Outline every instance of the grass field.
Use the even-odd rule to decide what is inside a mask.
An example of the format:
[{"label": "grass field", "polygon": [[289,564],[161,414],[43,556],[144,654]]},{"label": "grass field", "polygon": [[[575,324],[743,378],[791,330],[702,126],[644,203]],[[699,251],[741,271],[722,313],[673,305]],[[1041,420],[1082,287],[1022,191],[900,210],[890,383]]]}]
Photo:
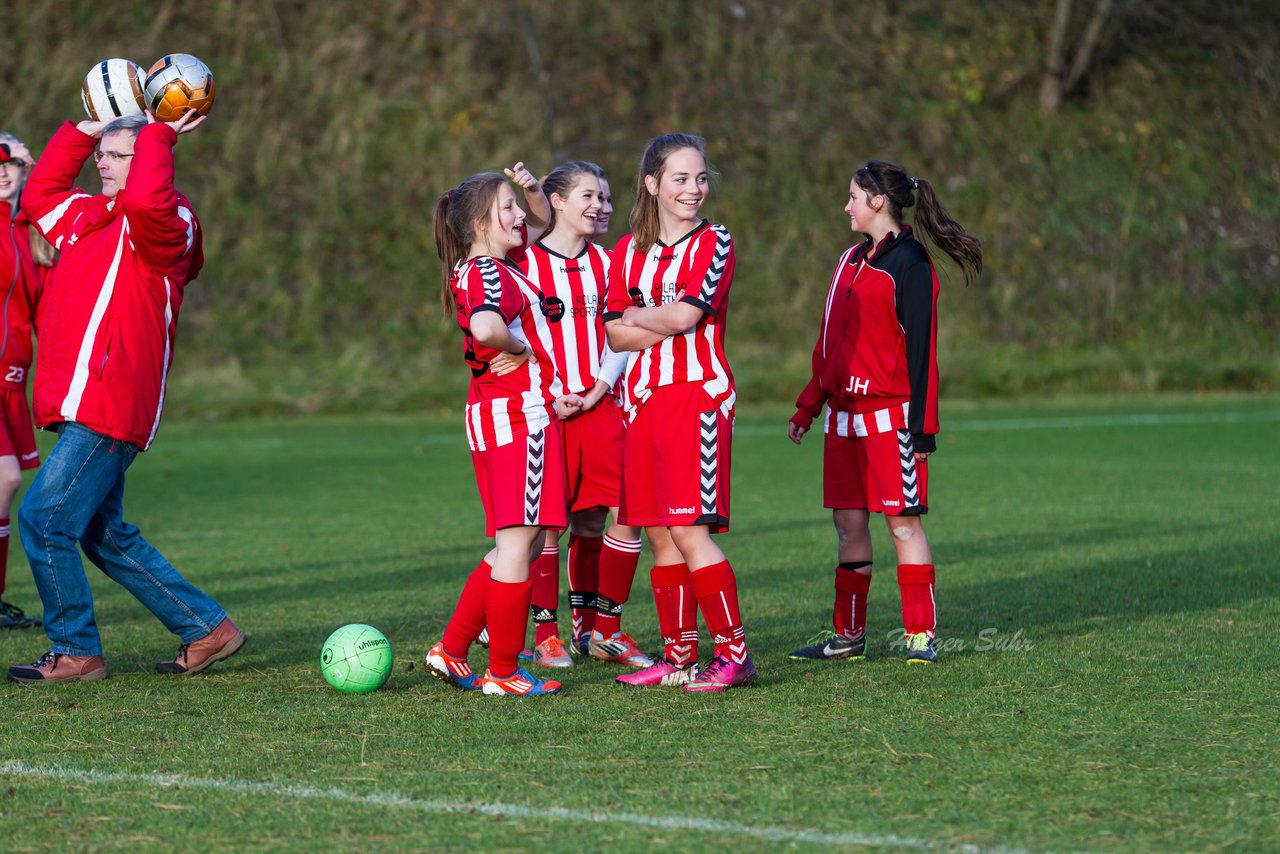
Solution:
[{"label": "grass field", "polygon": [[[574,850],[725,849],[1254,851],[1280,848],[1280,721],[1274,639],[1280,616],[1277,582],[1280,398],[1185,397],[1060,403],[944,406],[944,431],[933,467],[928,528],[939,569],[941,664],[908,668],[887,638],[900,624],[888,533],[876,524],[878,579],[871,590],[869,659],[860,663],[800,664],[785,655],[829,621],[834,536],[819,497],[820,442],[796,448],[785,440],[786,411],[744,411],[735,443],[733,532],[720,540],[738,572],[747,632],[762,677],[757,687],[713,697],[615,686],[613,668],[589,663],[568,674],[563,697],[515,702],[457,694],[428,679],[416,663],[440,633],[463,579],[485,547],[470,466],[457,417],[170,423],[130,474],[128,515],[179,566],[220,600],[252,637],[242,654],[194,679],[155,676],[150,671],[177,643],[121,589],[93,574],[110,680],[49,688],[0,685],[0,815],[4,850]],[[385,689],[369,696],[339,696],[318,677],[318,648],[333,627],[356,620],[383,628],[397,652],[394,674]],[[656,623],[643,566],[623,624],[648,646],[656,646]],[[48,646],[38,631],[0,634],[4,664],[31,662]],[[16,544],[8,599],[39,611],[29,572]]]}]

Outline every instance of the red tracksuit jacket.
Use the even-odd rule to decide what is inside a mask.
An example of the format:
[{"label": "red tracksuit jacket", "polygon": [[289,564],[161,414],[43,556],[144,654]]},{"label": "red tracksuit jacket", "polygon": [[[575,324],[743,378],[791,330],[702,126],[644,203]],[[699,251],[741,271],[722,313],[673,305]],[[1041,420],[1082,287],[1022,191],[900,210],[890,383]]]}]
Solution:
[{"label": "red tracksuit jacket", "polygon": [[4,327],[0,334],[0,387],[24,392],[33,354],[32,337],[34,313],[46,275],[51,273],[50,268],[37,264],[32,257],[28,219],[20,210],[14,217],[9,202],[0,202],[0,226],[5,232],[0,238],[0,292],[4,307]]},{"label": "red tracksuit jacket", "polygon": [[98,141],[68,122],[58,130],[27,181],[22,200],[23,211],[62,254],[37,308],[38,359],[34,391],[34,419],[39,428],[70,421],[146,449],[153,440],[160,423],[179,312],[186,284],[196,277],[203,263],[201,228],[189,200],[175,190],[173,148],[178,135],[164,123],[149,124],[138,134],[128,180],[114,200],[81,191],[72,184]]},{"label": "red tracksuit jacket", "polygon": [[[926,250],[912,235],[910,226],[903,226],[900,233],[891,233],[874,248],[869,240],[847,251],[838,264],[829,287],[821,329],[813,352],[811,379],[796,401],[797,411],[791,420],[807,429],[826,403],[836,413],[857,414],[860,428],[870,432],[904,428],[912,434],[916,451],[934,451],[939,427],[938,411],[937,324],[936,310],[939,284]],[[840,418],[842,436],[848,419]]]}]

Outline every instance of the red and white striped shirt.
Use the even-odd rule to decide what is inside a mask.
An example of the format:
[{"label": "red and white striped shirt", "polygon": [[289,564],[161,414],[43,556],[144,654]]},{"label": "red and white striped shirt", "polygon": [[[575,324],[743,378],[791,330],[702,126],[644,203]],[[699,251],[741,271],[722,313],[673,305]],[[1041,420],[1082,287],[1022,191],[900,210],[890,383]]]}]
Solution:
[{"label": "red and white striped shirt", "polygon": [[[551,338],[538,306],[539,294],[529,279],[510,263],[488,256],[482,256],[464,261],[457,269],[454,290],[458,308],[458,322],[464,336],[464,356],[473,373],[466,410],[466,428],[469,447],[473,450],[483,450],[504,445],[545,428],[553,422],[551,403],[561,394],[562,385],[551,354]],[[489,362],[502,352],[476,342],[470,331],[470,319],[481,311],[495,311],[501,316],[511,333],[532,348],[534,358],[517,370],[499,377],[489,371]]]},{"label": "red and white striped shirt", "polygon": [[557,372],[562,378],[566,391],[580,393],[589,392],[598,380],[614,386],[625,367],[627,356],[609,350],[603,323],[610,259],[608,249],[588,241],[582,252],[574,258],[566,258],[538,242],[528,248],[519,265],[542,295],[541,308],[551,334]]},{"label": "red and white striped shirt", "polygon": [[732,374],[724,350],[728,301],[735,265],[732,239],[726,227],[704,223],[671,247],[657,241],[645,254],[632,251],[632,235],[623,236],[615,249],[609,282],[606,321],[619,317],[630,306],[657,307],[673,302],[682,291],[681,301],[698,306],[705,314],[688,333],[669,336],[650,348],[631,354],[625,381],[625,397],[631,419],[656,387],[697,381],[726,413],[732,408],[736,395]]}]

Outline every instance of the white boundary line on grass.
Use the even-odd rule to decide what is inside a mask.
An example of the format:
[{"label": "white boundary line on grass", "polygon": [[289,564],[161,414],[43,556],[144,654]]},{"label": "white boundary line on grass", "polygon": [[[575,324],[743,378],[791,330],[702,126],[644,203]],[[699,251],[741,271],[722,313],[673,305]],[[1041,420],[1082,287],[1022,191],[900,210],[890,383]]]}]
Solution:
[{"label": "white boundary line on grass", "polygon": [[350,804],[399,808],[425,812],[464,813],[518,819],[556,819],[579,824],[618,824],[669,830],[683,830],[716,834],[732,834],[779,842],[797,842],[836,846],[879,846],[928,851],[992,852],[996,854],[1021,854],[1019,849],[974,846],[885,835],[854,833],[832,833],[765,826],[757,826],[707,819],[676,816],[652,816],[634,813],[600,813],[549,807],[536,808],[512,804],[455,802],[412,798],[392,793],[377,792],[366,794],[338,789],[268,783],[248,780],[186,777],[179,775],[122,773],[48,766],[33,766],[17,761],[0,762],[0,776],[47,780],[70,780],[85,783],[113,783],[164,787],[183,787],[302,800],[330,801]]}]

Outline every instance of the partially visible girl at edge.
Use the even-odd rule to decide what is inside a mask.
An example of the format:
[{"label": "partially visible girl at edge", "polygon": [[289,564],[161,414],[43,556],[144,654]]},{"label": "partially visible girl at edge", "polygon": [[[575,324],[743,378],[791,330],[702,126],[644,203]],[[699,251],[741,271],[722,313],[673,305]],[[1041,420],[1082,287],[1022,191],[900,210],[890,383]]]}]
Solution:
[{"label": "partially visible girl at edge", "polygon": [[[627,363],[627,353],[616,353],[607,347],[603,316],[610,263],[609,251],[594,242],[604,202],[600,167],[583,161],[570,161],[554,168],[541,182],[553,212],[547,232],[529,247],[520,266],[543,295],[542,306],[553,341],[554,359],[566,389],[584,397],[583,412],[562,423],[566,454],[569,504],[569,599],[572,616],[571,653],[638,668],[654,663],[619,626],[623,607],[629,597],[642,546],[638,528],[617,524],[625,421],[612,391]],[[547,667],[572,668],[573,658],[560,639],[557,624],[560,531],[547,530],[545,548],[534,561],[532,610],[535,627],[534,662]],[[609,509],[616,522],[606,531]]]},{"label": "partially visible girl at edge", "polygon": [[613,209],[612,200],[612,195],[607,175],[601,167],[595,166],[597,174],[600,181],[601,207],[596,219],[596,237],[603,238],[608,233]]},{"label": "partially visible girl at edge", "polygon": [[[729,477],[735,388],[723,347],[729,295],[734,269],[733,243],[726,228],[708,223],[698,215],[710,189],[703,138],[685,134],[671,134],[653,139],[646,148],[637,175],[636,203],[631,216],[632,233],[620,239],[614,253],[605,319],[611,348],[635,352],[629,361],[625,385],[630,419],[624,451],[621,523],[647,527],[656,563],[650,575],[665,652],[651,667],[617,677],[618,682],[638,686],[681,686],[687,691],[712,692],[753,684],[757,675],[747,650],[733,569],[711,535],[729,528]],[[697,608],[701,610],[714,642],[714,654],[704,667],[697,665]]]},{"label": "partially visible girl at edge", "polygon": [[12,507],[25,470],[37,468],[40,462],[26,390],[33,354],[32,339],[37,301],[54,263],[54,249],[28,221],[19,204],[21,192],[34,161],[27,148],[14,134],[0,131],[0,219],[7,233],[0,238],[0,285],[4,290],[4,328],[0,350],[0,628],[24,628],[41,626],[41,620],[26,615],[22,609],[3,600],[6,583]]},{"label": "partially visible girl at edge", "polygon": [[[530,696],[559,693],[560,683],[536,678],[518,666],[517,656],[523,645],[530,603],[529,567],[533,554],[541,548],[543,529],[566,524],[563,449],[555,419],[576,413],[584,402],[577,395],[563,395],[547,339],[539,328],[537,291],[507,256],[527,243],[526,219],[510,183],[497,173],[479,173],[442,195],[436,203],[434,221],[437,250],[442,262],[442,300],[446,313],[453,313],[463,334],[465,358],[472,372],[466,412],[466,431],[489,534],[497,543],[468,578],[442,638],[428,653],[423,665],[432,676],[461,690],[481,690],[485,695]],[[524,189],[534,231],[545,224],[549,209],[537,181],[520,162],[505,173]],[[480,680],[467,663],[468,650],[488,624],[490,665]]]},{"label": "partially visible girl at edge", "polygon": [[867,239],[844,252],[830,281],[822,323],[813,353],[811,379],[799,397],[787,431],[798,445],[825,403],[823,504],[832,510],[838,540],[833,631],[824,631],[789,657],[807,660],[858,659],[866,653],[866,603],[872,575],[871,513],[883,513],[895,544],[907,663],[936,663],[935,565],[920,517],[927,513],[928,459],[936,449],[938,372],[936,357],[938,280],[928,253],[903,218],[904,210],[918,203],[915,227],[962,268],[967,283],[978,280],[982,267],[981,244],[948,216],[927,180],[910,176],[899,164],[873,160],[855,171],[844,208],[853,230]]}]

